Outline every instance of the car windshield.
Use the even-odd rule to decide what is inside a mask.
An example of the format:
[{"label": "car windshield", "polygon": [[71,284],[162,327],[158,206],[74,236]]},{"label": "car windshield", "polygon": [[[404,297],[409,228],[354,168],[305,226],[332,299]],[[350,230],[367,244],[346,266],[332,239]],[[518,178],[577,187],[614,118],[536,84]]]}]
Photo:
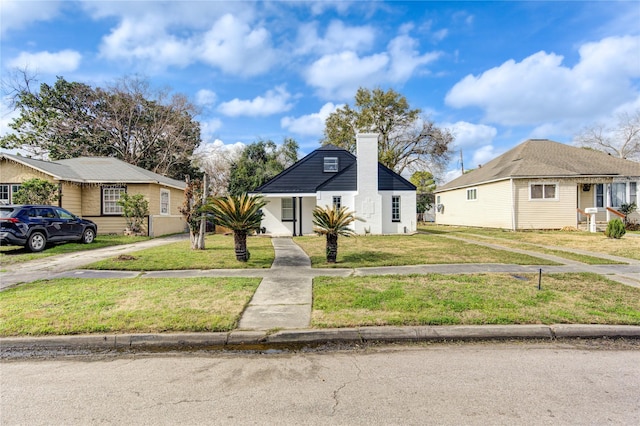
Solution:
[{"label": "car windshield", "polygon": [[0,207],[0,218],[8,218],[10,217],[14,210],[13,208],[4,208]]}]

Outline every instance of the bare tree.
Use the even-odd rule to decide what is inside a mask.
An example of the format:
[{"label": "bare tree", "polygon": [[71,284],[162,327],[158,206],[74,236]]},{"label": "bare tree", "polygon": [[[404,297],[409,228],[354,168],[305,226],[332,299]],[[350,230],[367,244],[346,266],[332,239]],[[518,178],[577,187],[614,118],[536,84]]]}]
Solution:
[{"label": "bare tree", "polygon": [[640,161],[640,110],[637,110],[633,113],[622,113],[617,115],[617,122],[615,126],[608,126],[604,124],[598,124],[586,128],[574,138],[579,146],[587,147],[607,153],[613,156],[630,160]]},{"label": "bare tree", "polygon": [[238,159],[241,154],[243,147],[239,144],[228,146],[218,143],[214,143],[207,145],[194,154],[193,162],[195,166],[200,168],[209,178],[209,188],[212,196],[223,196],[228,194],[228,187],[231,171],[232,164]]}]

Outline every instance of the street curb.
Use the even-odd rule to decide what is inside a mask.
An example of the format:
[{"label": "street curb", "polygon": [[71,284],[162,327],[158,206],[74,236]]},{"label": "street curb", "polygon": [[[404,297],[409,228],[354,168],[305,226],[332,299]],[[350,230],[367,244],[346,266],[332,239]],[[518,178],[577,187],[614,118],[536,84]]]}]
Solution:
[{"label": "street curb", "polygon": [[194,333],[140,334],[52,336],[44,337],[12,337],[0,338],[0,348],[2,352],[69,350],[97,350],[144,351],[209,349],[214,350],[262,350],[284,348],[300,348],[335,343],[351,343],[358,344],[378,342],[382,343],[502,340],[508,339],[521,340],[550,340],[576,338],[592,339],[599,338],[621,338],[640,339],[640,326],[610,325],[557,324],[553,325],[522,325],[440,326],[390,327],[368,327],[329,329],[282,330],[277,332],[236,330],[229,332]]}]

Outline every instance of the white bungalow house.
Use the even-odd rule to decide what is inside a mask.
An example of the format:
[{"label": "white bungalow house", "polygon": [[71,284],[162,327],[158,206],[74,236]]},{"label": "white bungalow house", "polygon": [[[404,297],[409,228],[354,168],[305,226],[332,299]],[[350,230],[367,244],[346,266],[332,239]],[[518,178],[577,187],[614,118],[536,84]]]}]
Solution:
[{"label": "white bungalow house", "polygon": [[[640,185],[640,163],[614,157],[598,151],[575,147],[544,139],[534,139],[526,141],[484,165],[442,186],[435,191],[437,208],[436,223],[440,224],[500,228],[514,230],[541,229],[560,229],[567,226],[578,227],[587,223],[587,210],[596,209],[596,221],[604,223],[617,216],[617,210],[623,204],[634,202],[638,204]],[[637,211],[629,218],[637,221],[640,217]]]},{"label": "white bungalow house", "polygon": [[263,209],[264,216],[262,224],[268,234],[276,236],[293,236],[313,233],[312,212],[316,206],[345,206],[363,220],[355,222],[354,229],[357,234],[388,234],[411,233],[416,231],[416,187],[407,180],[378,162],[378,134],[357,134],[357,157],[341,148],[331,145],[326,145],[314,151],[258,188],[253,192],[263,195],[268,203]]}]

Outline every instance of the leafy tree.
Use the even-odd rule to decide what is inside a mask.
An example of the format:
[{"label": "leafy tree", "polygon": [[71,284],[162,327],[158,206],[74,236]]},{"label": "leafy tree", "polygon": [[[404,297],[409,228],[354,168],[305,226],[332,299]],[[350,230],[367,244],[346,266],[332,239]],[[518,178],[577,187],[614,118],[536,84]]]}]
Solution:
[{"label": "leafy tree", "polygon": [[281,172],[287,167],[297,161],[297,156],[298,144],[292,138],[287,138],[281,147],[277,147],[273,141],[261,141],[255,142],[247,146],[241,154],[237,161],[232,163],[228,189],[229,194],[238,195],[254,190]]},{"label": "leafy tree", "polygon": [[122,207],[124,216],[129,230],[135,234],[142,232],[142,224],[144,223],[144,219],[149,213],[148,201],[145,199],[143,194],[138,194],[130,195],[124,192],[117,201],[117,204]]},{"label": "leafy tree", "polygon": [[23,182],[18,190],[14,195],[13,200],[14,204],[39,204],[50,205],[58,201],[59,197],[58,185],[55,184],[49,181],[38,178],[33,178]]},{"label": "leafy tree", "polygon": [[330,114],[325,123],[323,144],[332,144],[356,153],[356,132],[375,132],[379,134],[378,148],[379,162],[401,174],[406,168],[429,168],[437,171],[448,162],[450,157],[450,147],[454,138],[448,130],[439,128],[431,121],[420,116],[421,109],[411,109],[406,98],[392,89],[385,91],[378,88],[371,90],[360,88],[355,95],[355,107],[347,105]]},{"label": "leafy tree", "polygon": [[15,105],[20,115],[9,125],[15,132],[0,139],[0,147],[25,149],[37,156],[48,155],[52,160],[85,156],[112,156],[154,172],[179,179],[195,171],[191,166],[190,158],[194,150],[200,143],[200,124],[192,119],[198,110],[181,94],[170,96],[167,91],[151,91],[147,80],[127,77],[106,88],[95,88],[83,83],[67,81],[59,76],[54,85],[41,84],[38,92],[31,91],[28,86],[15,95]]},{"label": "leafy tree", "polygon": [[435,200],[433,192],[436,188],[435,180],[432,174],[427,171],[417,171],[410,177],[410,181],[417,187],[416,212],[420,215],[420,220],[424,220],[423,215],[425,211],[431,208]]},{"label": "leafy tree", "polygon": [[247,248],[246,240],[248,233],[259,228],[263,215],[261,210],[266,203],[261,196],[250,196],[246,194],[242,194],[237,196],[231,195],[213,198],[207,209],[213,213],[218,223],[230,229],[234,232],[234,243],[236,258],[238,261],[245,262],[249,260],[250,254]]},{"label": "leafy tree", "polygon": [[325,206],[324,208],[316,206],[313,211],[313,220],[314,230],[317,234],[326,236],[326,259],[327,263],[335,263],[337,258],[338,248],[338,237],[341,235],[347,237],[355,235],[355,233],[349,226],[358,219],[353,212],[348,211],[346,207],[342,207],[338,208]]},{"label": "leafy tree", "polygon": [[623,158],[631,160],[640,161],[640,110],[636,110],[633,114],[623,113],[617,116],[617,123],[611,127],[601,123],[584,129],[575,138],[578,145],[590,148],[604,152],[616,157]]}]

